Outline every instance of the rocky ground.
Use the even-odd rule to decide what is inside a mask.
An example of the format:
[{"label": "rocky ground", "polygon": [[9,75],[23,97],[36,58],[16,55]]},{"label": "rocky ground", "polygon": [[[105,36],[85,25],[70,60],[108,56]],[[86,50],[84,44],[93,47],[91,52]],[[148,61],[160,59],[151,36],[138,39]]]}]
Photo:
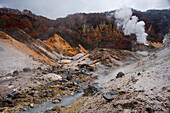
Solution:
[{"label": "rocky ground", "polygon": [[[163,49],[156,52],[132,52],[125,50],[121,50],[98,48],[88,52],[79,53],[72,57],[60,55],[63,57],[57,57],[56,62],[57,65],[49,65],[40,63],[24,52],[21,48],[22,44],[11,38],[5,35],[7,39],[0,39],[0,87],[0,112],[8,113],[9,112],[21,112],[30,113],[44,112],[42,113],[51,112],[59,112],[63,113],[72,112],[78,112],[82,113],[87,112],[169,112],[169,99],[170,83],[169,85],[170,78],[169,74],[170,56],[169,44],[166,43]],[[23,50],[29,50],[25,45]],[[46,108],[47,105],[52,106]],[[74,102],[78,97],[78,100]]]},{"label": "rocky ground", "polygon": [[[89,53],[85,54],[86,53],[80,53],[72,57],[66,57],[58,59],[59,66],[37,65],[34,67],[27,65],[29,67],[24,67],[13,70],[6,70],[6,74],[1,75],[0,83],[1,87],[0,92],[1,97],[0,100],[0,112],[11,112],[26,111],[33,108],[47,101],[51,103],[60,103],[66,95],[74,95],[83,91],[84,92],[84,96],[88,96],[93,95],[101,90],[97,84],[99,83],[91,83],[98,78],[101,73],[106,74],[106,70],[111,71],[111,65],[116,67],[124,64],[123,62],[130,61],[136,61],[140,55],[130,52],[126,51],[122,51],[112,50],[106,49],[105,51],[98,49],[100,50],[94,50]],[[55,106],[53,110],[52,108],[49,112],[56,111]],[[99,57],[94,57],[95,52]],[[107,52],[107,57],[104,55],[106,54],[102,52]],[[61,109],[58,106],[57,109]],[[106,64],[109,63],[109,65]],[[118,64],[119,61],[119,65]]]},{"label": "rocky ground", "polygon": [[99,92],[94,95],[94,96],[83,98],[80,99],[71,106],[66,107],[68,108],[61,109],[61,112],[68,112],[87,113],[98,113],[125,112],[147,112],[151,113],[156,112],[163,112],[168,113],[170,109],[170,104],[169,106],[170,100],[170,72],[169,68],[170,64],[170,48],[167,48],[163,50],[155,53],[150,54],[148,57],[143,58],[139,61],[128,66],[123,67],[118,70],[124,72],[118,74],[117,70],[115,71],[110,72],[109,77],[106,77],[109,81],[103,84],[100,84],[103,89]]},{"label": "rocky ground", "polygon": [[89,83],[95,80],[97,78],[91,76],[90,74],[81,73],[80,71],[74,71],[62,69],[50,69],[52,68],[43,69],[39,68],[33,70],[29,68],[24,68],[23,71],[14,71],[13,73],[1,78],[1,87],[0,110],[4,112],[13,112],[24,111],[34,107],[38,104],[40,104],[49,100],[52,102],[56,103],[61,101],[64,96],[69,95],[74,95],[74,94],[82,92],[81,86]]}]

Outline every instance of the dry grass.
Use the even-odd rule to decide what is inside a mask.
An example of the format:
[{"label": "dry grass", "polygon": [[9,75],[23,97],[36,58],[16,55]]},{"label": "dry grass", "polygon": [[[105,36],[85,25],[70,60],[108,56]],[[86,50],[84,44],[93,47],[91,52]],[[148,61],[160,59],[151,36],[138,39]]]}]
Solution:
[{"label": "dry grass", "polygon": [[71,105],[70,106],[61,108],[61,109],[60,113],[75,113],[79,110],[82,105],[83,107],[83,105],[85,102],[87,98],[88,97],[83,97],[77,100]]}]

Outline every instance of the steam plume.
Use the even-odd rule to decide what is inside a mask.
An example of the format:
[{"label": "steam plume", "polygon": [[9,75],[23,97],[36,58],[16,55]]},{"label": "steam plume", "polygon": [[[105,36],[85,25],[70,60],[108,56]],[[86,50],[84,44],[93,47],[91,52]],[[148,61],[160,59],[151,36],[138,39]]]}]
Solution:
[{"label": "steam plume", "polygon": [[132,16],[132,12],[131,8],[121,8],[120,10],[116,10],[115,15],[116,20],[118,28],[122,28],[123,31],[125,35],[136,34],[137,40],[137,42],[141,43],[145,43],[143,44],[148,45],[147,42],[146,38],[148,34],[146,33],[145,32],[144,25],[145,25],[144,21],[139,21],[138,23],[138,17],[134,16]]}]

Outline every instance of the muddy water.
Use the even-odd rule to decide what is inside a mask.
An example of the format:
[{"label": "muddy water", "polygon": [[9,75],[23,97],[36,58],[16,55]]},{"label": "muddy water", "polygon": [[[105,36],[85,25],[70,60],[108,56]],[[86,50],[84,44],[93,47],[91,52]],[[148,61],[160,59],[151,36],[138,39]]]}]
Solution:
[{"label": "muddy water", "polygon": [[75,100],[83,96],[83,92],[79,93],[78,93],[73,96],[65,96],[62,100],[62,102],[54,104],[55,103],[50,102],[46,102],[42,104],[36,106],[36,107],[26,111],[18,112],[21,113],[41,113],[47,111],[45,110],[50,110],[51,109],[57,105],[62,106],[68,106],[72,104]]}]

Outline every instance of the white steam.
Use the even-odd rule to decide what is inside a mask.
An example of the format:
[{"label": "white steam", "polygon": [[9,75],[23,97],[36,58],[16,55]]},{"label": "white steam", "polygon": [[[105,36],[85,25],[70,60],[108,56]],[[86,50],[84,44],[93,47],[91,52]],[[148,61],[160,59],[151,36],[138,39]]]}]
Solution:
[{"label": "white steam", "polygon": [[145,43],[143,44],[148,45],[147,42],[146,38],[148,35],[149,34],[145,33],[144,25],[145,25],[144,21],[139,21],[138,23],[138,17],[134,16],[132,16],[132,12],[131,8],[121,8],[120,10],[116,10],[115,15],[116,20],[118,28],[122,28],[123,31],[125,35],[136,34],[137,40],[137,42],[141,43]]}]

